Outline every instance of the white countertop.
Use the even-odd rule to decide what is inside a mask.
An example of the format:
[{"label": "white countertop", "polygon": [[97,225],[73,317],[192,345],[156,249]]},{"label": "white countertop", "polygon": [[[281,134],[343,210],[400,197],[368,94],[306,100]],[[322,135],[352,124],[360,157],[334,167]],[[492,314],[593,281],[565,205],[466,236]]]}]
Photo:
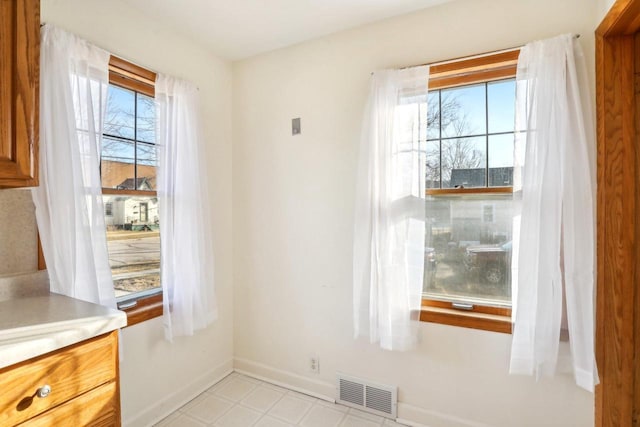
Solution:
[{"label": "white countertop", "polygon": [[52,293],[44,295],[21,297],[0,301],[0,368],[8,366],[123,327],[127,324],[126,314],[121,311],[56,294]]}]

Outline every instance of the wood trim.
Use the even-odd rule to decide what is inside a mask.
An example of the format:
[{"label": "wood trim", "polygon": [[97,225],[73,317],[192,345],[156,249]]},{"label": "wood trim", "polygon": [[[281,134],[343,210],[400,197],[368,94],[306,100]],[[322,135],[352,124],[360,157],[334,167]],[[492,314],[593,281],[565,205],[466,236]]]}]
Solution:
[{"label": "wood trim", "polygon": [[149,84],[153,85],[156,80],[157,74],[152,71],[116,56],[111,55],[109,63],[109,68],[115,71],[138,79]]},{"label": "wood trim", "polygon": [[640,43],[634,35],[640,30],[640,0],[617,0],[596,31],[596,101],[597,123],[597,256],[596,355],[600,379],[595,396],[595,425],[599,427],[640,426],[640,359],[637,355],[640,348],[640,250],[637,244],[640,239],[640,227],[638,213],[640,206],[640,137],[636,124],[640,116],[640,95],[637,89],[640,84]]},{"label": "wood trim", "polygon": [[37,264],[38,270],[46,270],[47,268],[45,258],[43,252],[41,240],[39,233],[37,233],[37,252],[38,250],[37,258],[38,256]]},{"label": "wood trim", "polygon": [[474,187],[472,188],[461,188],[433,189],[426,189],[425,192],[427,196],[450,195],[480,194],[506,194],[513,193],[513,187]]},{"label": "wood trim", "polygon": [[146,196],[157,197],[157,191],[143,190],[124,190],[108,188],[102,188],[102,195],[111,195],[134,196]]},{"label": "wood trim", "polygon": [[430,77],[436,78],[470,72],[485,70],[489,68],[501,68],[517,64],[517,61],[520,53],[520,49],[509,50],[509,51],[490,54],[468,58],[468,57],[450,61],[441,64],[437,64],[430,67]]},{"label": "wood trim", "polygon": [[137,303],[136,306],[126,309],[120,309],[127,314],[127,327],[129,327],[153,318],[159,317],[163,315],[163,297],[162,293],[137,299]]},{"label": "wood trim", "polygon": [[451,302],[423,299],[420,320],[424,322],[438,323],[453,326],[510,334],[512,333],[511,313],[511,309],[507,308],[482,306],[475,306],[473,310],[468,311],[453,308]]},{"label": "wood trim", "polygon": [[155,97],[155,89],[156,73],[125,60],[116,56],[111,55],[109,63],[109,79],[112,84],[142,93],[151,97]]},{"label": "wood trim", "polygon": [[120,346],[119,339],[120,335],[118,330],[111,331],[115,345],[115,347],[118,351],[114,354],[115,362],[115,403],[114,401],[117,416],[115,418],[115,427],[121,427],[122,410],[121,405],[121,393],[120,387],[121,383],[120,378],[120,367],[119,363],[120,361],[119,350]]},{"label": "wood trim", "polygon": [[612,6],[603,20],[596,30],[596,35],[603,37],[611,37],[628,35],[632,35],[640,29],[640,3],[636,0],[617,0]]},{"label": "wood trim", "polygon": [[468,85],[506,79],[515,77],[516,73],[517,67],[514,65],[505,68],[495,69],[490,69],[478,71],[472,73],[439,78],[429,78],[429,90],[443,89],[465,85]]},{"label": "wood trim", "polygon": [[128,78],[115,72],[110,70],[109,73],[109,81],[110,83],[120,87],[141,93],[150,97],[155,97],[155,87],[141,82],[133,79]]},{"label": "wood trim", "polygon": [[511,78],[516,75],[517,65],[520,49],[477,57],[457,60],[438,65],[435,65],[430,68],[429,83],[429,89],[432,90],[497,80]]},{"label": "wood trim", "polygon": [[[510,317],[512,310],[508,307],[504,307],[484,305],[475,304],[473,310],[467,311],[462,311],[468,313],[472,312],[474,313],[489,314],[507,317]],[[422,307],[430,307],[445,308],[454,309],[460,311],[459,309],[455,309],[452,305],[452,301],[437,300],[424,297],[422,301]]]}]

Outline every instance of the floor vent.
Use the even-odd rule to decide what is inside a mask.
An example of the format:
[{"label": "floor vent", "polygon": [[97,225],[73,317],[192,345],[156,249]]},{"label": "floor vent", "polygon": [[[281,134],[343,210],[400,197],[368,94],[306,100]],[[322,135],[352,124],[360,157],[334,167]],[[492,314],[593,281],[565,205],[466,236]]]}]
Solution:
[{"label": "floor vent", "polygon": [[397,414],[397,387],[385,385],[375,384],[358,378],[347,376],[342,374],[338,374],[337,383],[337,401],[342,404],[389,418],[396,418]]}]

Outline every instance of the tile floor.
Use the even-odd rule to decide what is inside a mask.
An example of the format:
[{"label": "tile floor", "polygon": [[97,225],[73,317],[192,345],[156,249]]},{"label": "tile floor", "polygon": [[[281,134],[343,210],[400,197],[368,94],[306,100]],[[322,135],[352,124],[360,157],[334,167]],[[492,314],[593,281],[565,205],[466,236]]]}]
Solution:
[{"label": "tile floor", "polygon": [[157,424],[156,427],[201,427],[205,426],[226,427],[291,427],[295,426],[306,427],[333,427],[337,426],[350,427],[403,426],[388,419],[354,409],[315,398],[261,381],[237,373],[233,373]]}]

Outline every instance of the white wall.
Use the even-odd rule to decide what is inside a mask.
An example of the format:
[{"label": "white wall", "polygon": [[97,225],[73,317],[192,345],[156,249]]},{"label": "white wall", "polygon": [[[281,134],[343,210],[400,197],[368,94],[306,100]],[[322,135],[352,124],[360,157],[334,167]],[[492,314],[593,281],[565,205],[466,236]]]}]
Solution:
[{"label": "white wall", "polygon": [[121,336],[124,350],[124,359],[121,365],[121,385],[123,420],[126,425],[147,425],[158,417],[173,409],[184,399],[188,398],[232,368],[233,322],[232,310],[231,207],[231,64],[218,59],[196,44],[167,30],[162,26],[149,20],[142,11],[133,9],[117,0],[42,0],[42,20],[76,33],[115,54],[156,71],[182,77],[195,83],[200,90],[211,178],[210,183],[215,211],[213,221],[215,235],[216,279],[220,318],[214,325],[190,338],[177,339],[173,346],[164,341],[161,319],[155,319],[124,330]]},{"label": "white wall", "polygon": [[604,18],[611,7],[615,2],[615,0],[598,0],[598,24],[600,23],[603,18]]},{"label": "white wall", "polygon": [[[409,353],[390,353],[352,337],[352,227],[358,139],[370,71],[432,62],[521,45],[529,41],[568,32],[579,33],[593,71],[594,31],[598,14],[596,0],[459,0],[442,6],[344,32],[234,63],[233,74],[233,162],[235,367],[332,397],[336,371],[399,386],[399,417],[434,426],[488,425],[495,426],[593,426],[594,396],[577,388],[569,376],[543,381],[507,375],[511,335],[422,323],[422,346]],[[322,371],[318,375],[308,372],[308,358],[318,354]],[[302,118],[302,135],[291,137],[291,118]]]}]

